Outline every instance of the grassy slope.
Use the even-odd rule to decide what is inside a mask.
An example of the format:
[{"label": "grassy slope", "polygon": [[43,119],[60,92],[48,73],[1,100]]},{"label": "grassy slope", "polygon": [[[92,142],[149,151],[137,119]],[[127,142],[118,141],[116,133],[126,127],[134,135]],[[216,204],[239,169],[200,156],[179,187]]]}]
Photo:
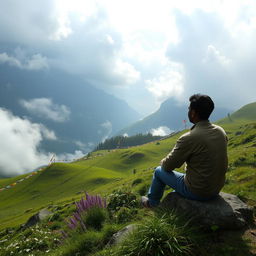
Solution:
[{"label": "grassy slope", "polygon": [[[139,177],[143,177],[144,182],[149,183],[152,175],[152,168],[158,165],[160,160],[168,153],[181,133],[179,133],[170,138],[160,141],[160,143],[153,142],[140,146],[112,151],[102,151],[92,153],[92,158],[88,159],[84,159],[70,164],[57,163],[47,168],[43,171],[8,190],[0,192],[0,230],[8,226],[15,226],[25,222],[33,213],[48,205],[69,200],[74,200],[80,198],[81,191],[85,191],[93,193],[109,194],[115,187],[131,184],[133,180]],[[229,139],[229,170],[227,174],[227,180],[224,191],[233,193],[248,198],[251,203],[255,205],[256,193],[253,188],[256,182],[256,156],[255,152],[256,138],[256,123],[253,123],[253,118],[256,119],[256,116],[248,114],[254,111],[256,106],[255,103],[246,106],[231,116],[232,122],[228,118],[220,121],[220,124],[226,129]],[[12,178],[0,180],[0,187],[5,186],[18,180],[25,175]],[[132,172],[136,168],[136,175]]]},{"label": "grassy slope", "polygon": [[[157,165],[162,157],[168,152],[173,145],[178,135],[174,137],[160,142],[160,146],[155,143],[150,143],[142,146],[112,151],[104,151],[91,153],[93,157],[69,164],[60,163],[56,163],[28,179],[7,190],[0,192],[0,229],[9,226],[20,224],[25,221],[35,212],[39,209],[55,202],[68,200],[75,198],[81,197],[80,192],[85,191],[105,194],[111,191],[115,187],[126,183],[134,178],[133,170],[136,169],[137,175],[144,170]],[[0,180],[1,187],[17,181],[22,177],[18,176],[15,178]]]}]

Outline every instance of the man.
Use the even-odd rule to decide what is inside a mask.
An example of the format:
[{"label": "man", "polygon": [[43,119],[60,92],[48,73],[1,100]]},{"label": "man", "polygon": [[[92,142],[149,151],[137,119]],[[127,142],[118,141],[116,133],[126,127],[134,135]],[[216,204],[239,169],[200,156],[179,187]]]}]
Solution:
[{"label": "man", "polygon": [[[163,195],[164,189],[167,184],[178,193],[186,198],[193,200],[205,201],[212,199],[217,196],[224,184],[228,161],[227,154],[227,137],[225,131],[220,127],[210,123],[208,119],[214,108],[214,104],[211,98],[207,95],[195,94],[190,97],[190,104],[188,114],[189,121],[194,124],[190,131],[181,136],[172,150],[161,162],[161,166],[156,167],[151,186],[148,193],[148,197],[142,196],[142,204],[146,207],[154,207],[158,205]],[[181,167],[186,162],[185,174],[173,170]]]}]

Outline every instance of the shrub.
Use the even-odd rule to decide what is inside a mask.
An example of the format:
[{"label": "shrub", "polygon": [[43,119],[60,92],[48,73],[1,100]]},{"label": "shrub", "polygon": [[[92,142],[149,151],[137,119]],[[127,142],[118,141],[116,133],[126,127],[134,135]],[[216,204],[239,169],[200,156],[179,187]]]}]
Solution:
[{"label": "shrub", "polygon": [[133,219],[134,217],[137,213],[138,212],[134,209],[129,208],[125,207],[121,207],[118,211],[115,217],[116,217],[117,224],[118,223],[125,223],[131,221],[132,217]]},{"label": "shrub", "polygon": [[124,206],[128,208],[134,208],[139,206],[139,202],[138,202],[135,194],[130,191],[120,190],[115,190],[109,197],[109,202],[107,207],[108,209],[111,213],[116,212],[122,207]]},{"label": "shrub", "polygon": [[99,230],[102,228],[103,224],[107,217],[107,214],[104,208],[101,208],[97,206],[95,206],[86,211],[86,213],[82,215],[82,218],[84,222],[86,227],[91,228],[95,228],[93,229]]},{"label": "shrub", "polygon": [[67,240],[65,245],[59,250],[55,252],[54,256],[76,256],[74,255],[81,256],[85,256],[90,254],[102,248],[102,246],[103,246],[101,242],[102,238],[101,234],[98,232],[92,231],[88,231],[88,232],[81,234],[75,234],[68,240]]}]

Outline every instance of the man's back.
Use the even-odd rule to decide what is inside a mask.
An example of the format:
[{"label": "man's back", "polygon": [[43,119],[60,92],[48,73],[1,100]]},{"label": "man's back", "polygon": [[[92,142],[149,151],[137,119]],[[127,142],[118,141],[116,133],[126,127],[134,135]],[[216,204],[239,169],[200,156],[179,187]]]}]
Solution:
[{"label": "man's back", "polygon": [[223,186],[225,181],[225,175],[227,168],[228,161],[227,158],[227,137],[225,131],[220,127],[216,125],[212,124],[208,121],[201,121],[195,125],[193,129],[188,133],[183,136],[188,137],[184,140],[190,145],[189,152],[186,161],[186,170],[185,183],[191,191],[193,193],[200,196],[206,197],[217,194]]}]

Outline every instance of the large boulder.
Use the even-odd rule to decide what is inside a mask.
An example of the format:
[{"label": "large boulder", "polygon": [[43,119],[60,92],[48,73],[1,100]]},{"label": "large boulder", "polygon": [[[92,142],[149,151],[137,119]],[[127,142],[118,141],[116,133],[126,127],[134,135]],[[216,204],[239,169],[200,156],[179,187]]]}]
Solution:
[{"label": "large boulder", "polygon": [[244,227],[253,221],[253,212],[252,208],[248,206],[243,202],[236,196],[234,195],[221,192],[215,199],[208,201],[203,202],[191,200],[189,200],[181,196],[175,192],[171,192],[162,200],[161,207],[178,210],[176,211],[182,215],[186,215],[192,218],[192,221],[205,228],[214,228],[212,227],[223,229],[240,229]]}]

